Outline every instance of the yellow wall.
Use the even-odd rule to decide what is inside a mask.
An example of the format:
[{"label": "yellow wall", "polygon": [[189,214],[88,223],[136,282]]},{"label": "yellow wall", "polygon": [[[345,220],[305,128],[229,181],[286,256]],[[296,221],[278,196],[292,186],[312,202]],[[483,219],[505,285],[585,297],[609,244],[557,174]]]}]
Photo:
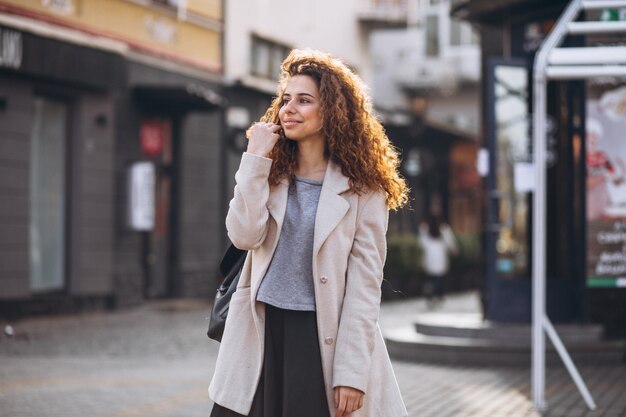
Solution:
[{"label": "yellow wall", "polygon": [[[10,5],[61,20],[73,26],[83,27],[103,35],[126,41],[132,45],[162,52],[170,53],[199,62],[208,67],[221,67],[221,32],[218,28],[221,24],[221,6],[219,0],[187,0],[189,18],[184,21],[177,18],[175,9],[164,7],[145,7],[127,0],[49,0],[48,4],[71,4],[72,10],[54,9],[51,5],[45,6],[41,0],[0,0],[0,4]],[[208,23],[208,25],[193,22],[192,16],[197,16]]]},{"label": "yellow wall", "polygon": [[187,0],[187,9],[189,13],[194,13],[203,17],[209,18],[221,21],[223,17],[222,12],[221,4],[221,0]]}]

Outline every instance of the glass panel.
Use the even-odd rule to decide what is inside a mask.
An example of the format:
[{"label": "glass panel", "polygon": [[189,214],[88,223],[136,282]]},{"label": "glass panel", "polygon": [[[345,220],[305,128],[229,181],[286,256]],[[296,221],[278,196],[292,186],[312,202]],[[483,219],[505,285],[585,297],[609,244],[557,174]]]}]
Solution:
[{"label": "glass panel", "polygon": [[268,75],[270,64],[270,49],[269,44],[261,40],[257,39],[253,39],[252,46],[252,73],[259,76],[267,77]]},{"label": "glass panel", "polygon": [[450,45],[453,46],[460,46],[462,43],[462,37],[461,33],[462,33],[463,24],[455,20],[451,20],[450,23]]},{"label": "glass panel", "polygon": [[[527,163],[531,161],[527,93],[527,71],[524,67],[498,66],[495,69],[495,110],[497,162],[496,171],[496,191],[499,201],[498,220],[500,227],[496,242],[496,270],[498,275],[510,278],[515,277],[527,277],[529,273],[529,210],[528,193],[521,189],[528,176]],[[516,180],[515,175],[524,176]]]},{"label": "glass panel", "polygon": [[429,56],[438,56],[439,52],[439,19],[437,15],[429,15],[426,19],[426,54]]},{"label": "glass panel", "polygon": [[65,229],[65,147],[67,110],[65,104],[36,97],[34,101],[34,119],[31,137],[30,198],[30,254],[31,286],[32,290],[51,290],[64,288]]},{"label": "glass panel", "polygon": [[276,45],[272,48],[271,69],[269,77],[270,78],[278,80],[280,73],[280,69],[282,62],[286,56],[284,48],[278,45]]}]

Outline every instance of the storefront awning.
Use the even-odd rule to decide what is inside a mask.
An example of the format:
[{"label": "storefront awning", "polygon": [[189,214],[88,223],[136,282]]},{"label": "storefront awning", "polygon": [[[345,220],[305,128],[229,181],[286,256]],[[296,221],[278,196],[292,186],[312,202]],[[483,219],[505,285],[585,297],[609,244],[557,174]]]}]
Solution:
[{"label": "storefront awning", "polygon": [[205,86],[191,83],[190,84],[175,86],[151,85],[142,85],[134,87],[133,92],[136,98],[146,107],[154,108],[165,107],[171,110],[188,111],[210,111],[225,107],[227,105],[227,101],[224,97],[214,90]]},{"label": "storefront awning", "polygon": [[451,16],[472,22],[482,22],[488,24],[494,22],[500,22],[507,16],[516,15],[536,10],[539,5],[543,9],[551,6],[560,7],[564,6],[569,2],[566,0],[501,0],[497,1],[491,0],[453,0],[451,7]]}]

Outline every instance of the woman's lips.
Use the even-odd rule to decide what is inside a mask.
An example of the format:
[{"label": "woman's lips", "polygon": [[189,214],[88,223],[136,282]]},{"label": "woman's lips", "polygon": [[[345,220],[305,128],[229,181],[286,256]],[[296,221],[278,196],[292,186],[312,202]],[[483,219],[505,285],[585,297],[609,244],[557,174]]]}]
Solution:
[{"label": "woman's lips", "polygon": [[283,124],[284,127],[292,127],[297,125],[301,122],[295,121],[284,121]]}]

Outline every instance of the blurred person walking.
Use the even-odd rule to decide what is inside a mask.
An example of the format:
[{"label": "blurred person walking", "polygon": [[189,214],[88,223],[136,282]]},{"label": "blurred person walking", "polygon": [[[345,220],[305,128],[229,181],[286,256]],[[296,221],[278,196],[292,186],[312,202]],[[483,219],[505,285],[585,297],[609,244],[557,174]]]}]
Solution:
[{"label": "blurred person walking", "polygon": [[426,221],[420,224],[418,235],[419,244],[422,249],[422,266],[426,275],[426,279],[423,292],[426,296],[429,307],[434,307],[437,302],[442,302],[444,295],[444,281],[449,271],[450,265],[450,255],[457,255],[459,251],[455,238],[448,224],[442,221],[438,210],[433,209],[426,217]]},{"label": "blurred person walking", "polygon": [[235,177],[236,187],[226,220],[228,235],[235,246],[249,251],[237,290],[233,295],[209,393],[215,404],[211,416],[328,417],[399,417],[407,414],[378,325],[383,267],[386,255],[386,233],[389,209],[396,209],[407,202],[407,187],[397,171],[399,162],[397,154],[376,117],[361,81],[344,63],[322,52],[293,50],[283,63],[277,96],[260,121],[248,130],[248,146]]}]

